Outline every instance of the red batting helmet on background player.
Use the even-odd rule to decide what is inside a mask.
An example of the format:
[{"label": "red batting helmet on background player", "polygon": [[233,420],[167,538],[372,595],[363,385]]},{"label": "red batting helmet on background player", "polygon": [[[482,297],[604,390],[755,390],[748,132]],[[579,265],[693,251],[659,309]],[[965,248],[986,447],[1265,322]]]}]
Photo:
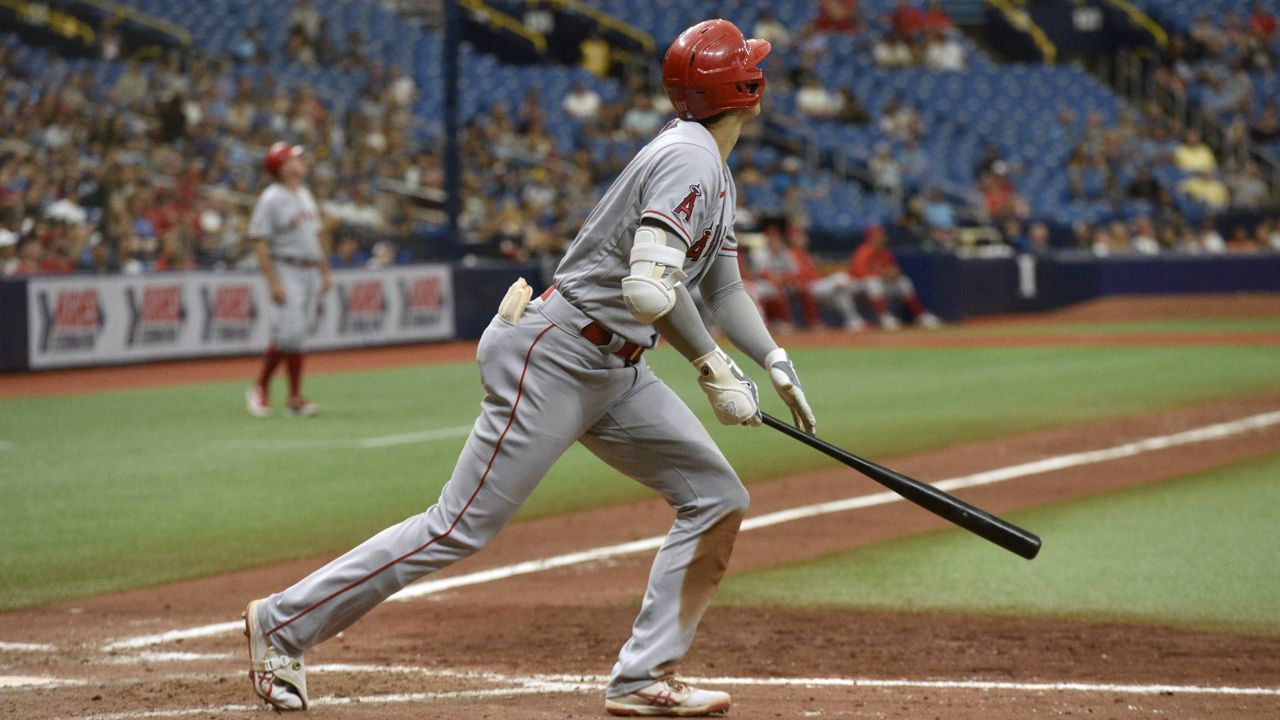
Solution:
[{"label": "red batting helmet on background player", "polygon": [[278,177],[281,169],[287,160],[293,157],[297,157],[301,155],[303,150],[301,146],[293,146],[288,143],[281,141],[273,144],[270,148],[264,159],[264,168],[273,175]]},{"label": "red batting helmet on background player", "polygon": [[670,46],[663,61],[663,84],[678,116],[685,120],[701,120],[731,109],[750,108],[758,104],[765,88],[764,74],[756,64],[771,51],[771,43],[760,39],[746,40],[740,30],[731,22],[720,18],[699,23],[685,30]]}]

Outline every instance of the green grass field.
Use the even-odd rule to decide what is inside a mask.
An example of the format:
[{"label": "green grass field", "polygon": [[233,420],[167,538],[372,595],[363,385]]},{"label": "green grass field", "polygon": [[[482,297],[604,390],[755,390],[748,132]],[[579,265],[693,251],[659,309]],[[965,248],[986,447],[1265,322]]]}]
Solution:
[{"label": "green grass field", "polygon": [[[207,383],[183,387],[65,397],[0,400],[0,610],[32,605],[340,550],[431,504],[446,480],[481,398],[475,367],[465,363],[403,369],[313,376],[308,393],[324,405],[324,415],[313,420],[251,419],[242,410],[243,383]],[[1103,348],[803,350],[793,353],[815,407],[821,434],[873,458],[1045,427],[1265,391],[1280,386],[1280,359],[1274,347],[1190,347],[1186,348]],[[687,364],[669,349],[651,353],[651,363],[701,416],[747,482],[829,465],[825,458],[767,429],[724,428],[716,424]],[[584,451],[575,448],[556,466],[521,514],[530,517],[650,497],[649,491],[613,473]],[[441,439],[375,448],[361,447],[361,440],[422,431],[441,431]],[[782,405],[767,388],[766,410],[785,416]]]},{"label": "green grass field", "polygon": [[905,538],[804,563],[728,576],[715,601],[724,604],[816,605],[900,610],[938,610],[1019,615],[1047,615],[1109,620],[1172,623],[1251,633],[1280,635],[1280,532],[1276,532],[1280,500],[1280,454],[1156,484],[1011,515],[1010,520],[1041,533],[1045,549],[1034,562],[1025,562],[957,529]]},{"label": "green grass field", "polygon": [[1241,334],[1265,332],[1271,333],[1280,332],[1280,318],[1253,317],[1247,318],[1131,320],[1101,323],[1089,322],[1042,322],[1026,325],[1008,325],[989,327],[978,326],[968,327],[963,326],[943,328],[943,333],[963,335],[997,335],[1012,336],[1035,335],[1078,335],[1097,336],[1135,334],[1173,335],[1207,333],[1230,333]]}]

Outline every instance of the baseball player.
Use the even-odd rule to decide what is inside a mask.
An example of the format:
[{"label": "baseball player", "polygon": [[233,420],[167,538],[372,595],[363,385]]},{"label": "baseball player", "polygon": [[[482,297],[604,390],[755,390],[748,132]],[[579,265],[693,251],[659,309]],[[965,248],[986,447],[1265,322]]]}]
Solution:
[{"label": "baseball player", "polygon": [[277,709],[303,709],[308,703],[303,653],[341,631],[409,582],[478,551],[508,522],[558,457],[577,441],[613,467],[659,492],[675,510],[675,521],[656,556],[632,635],[622,648],[604,696],[611,714],[700,716],[728,711],[728,693],[692,688],[674,677],[723,574],[748,502],[747,490],[694,414],[651,370],[642,356],[662,336],[689,360],[721,424],[760,425],[757,387],[712,339],[694,307],[688,288],[699,285],[717,322],[736,346],[764,368],[800,426],[812,432],[816,422],[787,353],[776,345],[740,280],[734,227],[735,187],[725,163],[744,123],[757,116],[766,79],[757,64],[771,50],[768,41],[746,39],[730,21],[712,19],[689,28],[674,41],[664,58],[663,81],[678,116],[635,156],[592,211],[554,274],[555,284],[534,301],[523,279],[514,284],[478,344],[477,357],[485,393],[480,414],[436,505],[387,529],[286,590],[249,603],[245,615],[254,691]]},{"label": "baseball player", "polygon": [[245,391],[248,413],[258,417],[270,416],[269,383],[276,368],[283,360],[289,377],[289,398],[284,408],[288,416],[315,416],[319,407],[302,396],[303,344],[315,323],[319,298],[332,287],[327,255],[321,239],[322,219],[315,199],[303,183],[308,169],[300,147],[279,141],[271,146],[264,160],[264,167],[275,179],[259,197],[250,220],[249,233],[271,296],[271,338],[258,380]]},{"label": "baseball player", "polygon": [[941,326],[939,318],[926,310],[916,294],[914,286],[910,278],[901,273],[892,251],[887,247],[885,231],[880,225],[872,225],[866,229],[863,243],[851,255],[847,273],[853,279],[854,287],[865,291],[878,319],[881,329],[892,331],[900,329],[900,322],[895,314],[889,309],[888,300],[897,300],[904,304],[916,322],[924,328],[935,329]]}]

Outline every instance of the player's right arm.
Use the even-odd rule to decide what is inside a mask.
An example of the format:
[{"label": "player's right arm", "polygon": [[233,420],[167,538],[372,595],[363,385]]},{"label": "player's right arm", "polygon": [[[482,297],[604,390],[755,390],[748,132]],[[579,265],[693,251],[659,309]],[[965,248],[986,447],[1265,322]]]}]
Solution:
[{"label": "player's right arm", "polygon": [[286,298],[284,289],[274,265],[270,252],[269,238],[273,232],[272,205],[266,192],[258,199],[251,217],[248,229],[249,240],[253,245],[258,263],[268,287],[272,301],[278,305],[284,304]]},{"label": "player's right arm", "polygon": [[699,382],[722,424],[761,424],[756,386],[712,340],[686,287],[680,282],[686,277],[683,268],[694,231],[710,224],[707,212],[721,188],[721,171],[718,159],[700,148],[683,147],[670,150],[657,162],[640,198],[643,210],[630,255],[630,274],[622,280],[623,301],[638,321],[653,325],[699,372]]}]

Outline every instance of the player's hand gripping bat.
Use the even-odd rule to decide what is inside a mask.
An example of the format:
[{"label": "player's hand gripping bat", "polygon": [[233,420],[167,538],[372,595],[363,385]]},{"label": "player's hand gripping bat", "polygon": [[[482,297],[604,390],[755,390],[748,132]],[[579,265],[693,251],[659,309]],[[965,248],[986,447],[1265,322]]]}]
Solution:
[{"label": "player's hand gripping bat", "polygon": [[1041,548],[1041,540],[1037,535],[1014,525],[932,486],[909,477],[830,444],[775,417],[764,413],[763,423],[836,459],[891,490],[911,502],[1007,550],[1027,559],[1034,559]]}]

